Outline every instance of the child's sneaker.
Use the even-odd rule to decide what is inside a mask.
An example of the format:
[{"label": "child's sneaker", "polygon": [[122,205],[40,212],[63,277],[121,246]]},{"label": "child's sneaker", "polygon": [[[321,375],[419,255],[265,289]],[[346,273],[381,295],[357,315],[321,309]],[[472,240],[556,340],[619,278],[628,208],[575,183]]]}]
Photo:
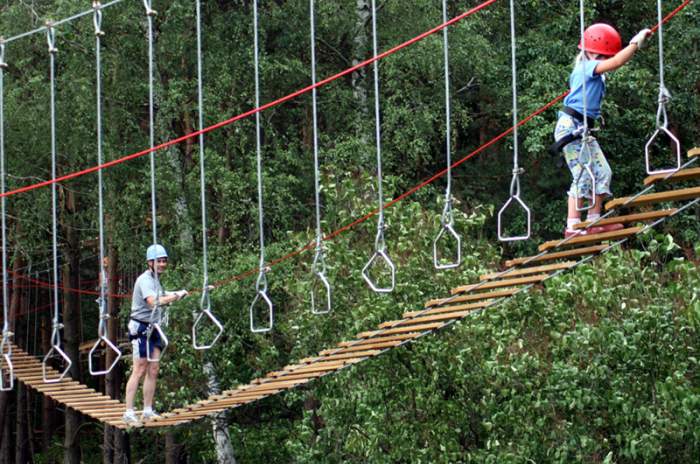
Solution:
[{"label": "child's sneaker", "polygon": [[133,426],[139,424],[139,420],[134,411],[127,410],[124,414],[123,413],[122,419],[126,424],[128,426]]},{"label": "child's sneaker", "polygon": [[141,420],[144,422],[156,419],[161,419],[161,416],[156,413],[157,412],[150,410],[152,411],[145,411],[142,413]]},{"label": "child's sneaker", "polygon": [[588,235],[589,231],[585,229],[570,229],[566,228],[564,232],[564,238],[568,238],[576,236],[581,236]]}]

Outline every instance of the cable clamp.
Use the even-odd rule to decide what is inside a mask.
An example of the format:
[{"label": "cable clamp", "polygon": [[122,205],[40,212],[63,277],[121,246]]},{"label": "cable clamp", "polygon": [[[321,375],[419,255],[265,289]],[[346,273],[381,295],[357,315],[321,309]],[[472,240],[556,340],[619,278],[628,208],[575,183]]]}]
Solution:
[{"label": "cable clamp", "polygon": [[512,169],[512,174],[515,176],[523,174],[525,172],[524,168],[520,167],[519,167]]}]

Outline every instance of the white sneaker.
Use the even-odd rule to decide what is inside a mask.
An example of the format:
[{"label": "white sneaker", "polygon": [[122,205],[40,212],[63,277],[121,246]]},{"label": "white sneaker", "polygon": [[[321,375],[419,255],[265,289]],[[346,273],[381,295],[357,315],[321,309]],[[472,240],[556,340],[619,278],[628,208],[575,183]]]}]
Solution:
[{"label": "white sneaker", "polygon": [[144,422],[151,420],[157,419],[161,419],[161,416],[159,415],[154,411],[145,411],[142,413],[141,420]]},{"label": "white sneaker", "polygon": [[131,426],[136,425],[139,423],[139,419],[133,411],[127,411],[123,414],[122,419],[126,424],[127,426]]}]

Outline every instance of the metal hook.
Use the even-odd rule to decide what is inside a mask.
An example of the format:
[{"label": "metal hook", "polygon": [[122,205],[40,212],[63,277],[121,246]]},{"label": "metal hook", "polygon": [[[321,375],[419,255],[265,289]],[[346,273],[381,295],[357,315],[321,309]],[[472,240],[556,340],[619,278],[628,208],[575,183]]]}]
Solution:
[{"label": "metal hook", "polygon": [[[208,283],[205,281],[203,286],[202,295],[200,302],[200,312],[194,321],[192,329],[193,343],[193,347],[198,350],[205,350],[211,348],[218,340],[223,333],[224,327],[220,322],[211,312],[211,307]],[[197,330],[204,315],[217,327],[217,333],[213,340],[208,344],[199,344],[197,340]]]},{"label": "metal hook", "polygon": [[[6,330],[3,333],[2,340],[0,343],[0,351],[7,367],[0,366],[0,391],[12,391],[14,384],[14,371],[13,364],[11,359],[12,355],[12,345],[9,338],[13,336],[13,333]],[[6,384],[5,377],[7,375],[9,379],[9,383]]]},{"label": "metal hook", "polygon": [[[51,337],[52,347],[42,360],[42,369],[43,379],[45,383],[59,383],[67,375],[72,365],[72,361],[60,347],[60,329],[63,328],[63,324],[58,323],[54,323]],[[65,369],[61,372],[59,377],[51,379],[48,377],[47,362],[54,356],[54,352],[58,354],[61,359],[66,363]]]},{"label": "metal hook", "polygon": [[[439,270],[452,269],[461,265],[462,258],[461,253],[461,237],[454,228],[454,219],[451,202],[451,198],[446,198],[445,206],[441,218],[441,228],[433,242],[433,259],[434,267]],[[445,236],[445,231],[456,240],[457,253],[456,260],[448,263],[441,263],[438,257],[438,250],[437,246],[442,237]]]},{"label": "metal hook", "polygon": [[[255,333],[261,333],[268,332],[273,328],[274,322],[274,309],[273,304],[267,294],[268,285],[266,275],[266,268],[261,266],[261,269],[256,282],[256,296],[251,304],[249,308],[250,326],[251,331]],[[264,302],[268,309],[268,317],[269,325],[265,327],[255,327],[254,309],[260,299]]]},{"label": "metal hook", "polygon": [[[389,293],[393,291],[395,287],[395,266],[394,264],[386,252],[386,248],[383,233],[384,225],[381,223],[375,241],[375,252],[363,268],[362,275],[364,279],[373,291],[377,293]],[[370,269],[373,267],[378,258],[379,259],[383,260],[390,270],[391,276],[391,285],[388,287],[380,287],[374,282],[369,274]]]}]

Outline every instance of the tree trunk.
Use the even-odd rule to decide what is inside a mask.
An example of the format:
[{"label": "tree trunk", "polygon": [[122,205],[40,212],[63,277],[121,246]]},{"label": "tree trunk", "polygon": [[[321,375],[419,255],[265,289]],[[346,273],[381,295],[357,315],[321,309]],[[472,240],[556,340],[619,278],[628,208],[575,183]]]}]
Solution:
[{"label": "tree trunk", "polygon": [[[20,302],[19,299],[21,292],[17,291],[13,291],[9,299],[10,303],[8,314],[9,322],[8,320],[10,332],[15,332],[17,314]],[[0,392],[0,430],[4,430],[4,426],[8,416],[7,411],[9,400],[9,392]],[[16,252],[13,265],[13,275],[16,276],[24,264],[24,261],[19,253]],[[15,384],[17,383],[15,378]]]},{"label": "tree trunk", "polygon": [[24,463],[28,462],[27,443],[27,432],[26,409],[26,388],[21,383],[15,386],[17,391],[16,400],[16,427],[15,431],[16,435],[15,446],[15,463]]},{"label": "tree trunk", "polygon": [[178,464],[179,460],[180,452],[182,445],[179,445],[176,440],[175,433],[169,430],[165,434],[165,464]]},{"label": "tree trunk", "polygon": [[[62,205],[61,226],[61,233],[64,238],[63,255],[62,281],[65,287],[74,288],[79,288],[80,256],[80,239],[79,232],[73,226],[77,209],[75,196],[71,190],[63,190],[64,200]],[[65,346],[64,350],[66,354],[72,361],[69,375],[74,379],[79,381],[82,379],[79,353],[80,337],[80,298],[76,292],[63,291],[63,317]],[[70,464],[79,464],[81,460],[81,455],[78,435],[82,419],[82,415],[73,409],[67,408],[65,414],[64,463]]]},{"label": "tree trunk", "polygon": [[[44,395],[42,402],[42,451],[44,455],[48,454],[50,448],[52,435],[55,428],[53,425],[53,420],[55,408],[55,404],[49,397]],[[41,320],[41,344],[43,353],[48,353],[51,347],[50,342],[50,324],[47,312]]]},{"label": "tree trunk", "polygon": [[[0,463],[5,464],[11,464],[12,462],[11,452],[12,448],[12,433],[10,424],[10,420],[5,420],[4,425],[1,430],[2,430],[1,437],[2,435],[2,440],[0,444]],[[4,392],[9,396],[15,392]]]},{"label": "tree trunk", "polygon": [[[216,449],[217,457],[218,464],[236,464],[234,453],[229,433],[227,415],[225,410],[214,415],[212,421],[212,431]],[[219,382],[215,374],[213,366],[211,362],[204,363],[204,371],[208,378],[208,392],[210,396],[221,393]]]}]

